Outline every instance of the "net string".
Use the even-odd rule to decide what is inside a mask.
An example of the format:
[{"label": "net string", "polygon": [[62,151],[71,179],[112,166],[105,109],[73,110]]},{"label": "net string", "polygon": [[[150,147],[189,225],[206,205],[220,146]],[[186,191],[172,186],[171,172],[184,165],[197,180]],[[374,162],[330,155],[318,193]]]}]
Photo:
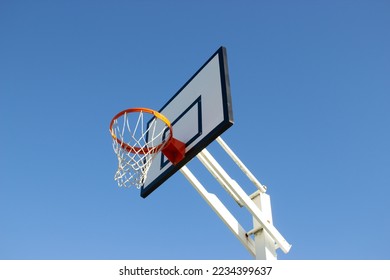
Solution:
[{"label": "net string", "polygon": [[[113,140],[113,148],[117,156],[118,162],[118,168],[114,177],[120,187],[129,187],[134,186],[139,189],[144,183],[147,177],[147,174],[153,160],[164,145],[159,146],[163,141],[163,135],[167,127],[165,123],[153,116],[153,119],[145,126],[143,111],[139,112],[137,120],[132,122],[128,113],[123,114],[121,122],[117,119],[115,120],[112,128],[119,141]],[[138,151],[131,147],[138,147],[142,149]],[[131,123],[136,123],[132,129]],[[123,143],[128,145],[126,150]],[[163,124],[163,128],[161,130],[161,124]]]}]

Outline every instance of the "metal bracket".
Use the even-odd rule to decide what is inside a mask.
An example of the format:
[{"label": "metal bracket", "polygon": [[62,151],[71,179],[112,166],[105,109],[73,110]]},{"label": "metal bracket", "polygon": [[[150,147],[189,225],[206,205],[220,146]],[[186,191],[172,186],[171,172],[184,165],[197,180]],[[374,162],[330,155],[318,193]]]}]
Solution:
[{"label": "metal bracket", "polygon": [[[240,207],[245,207],[253,217],[253,229],[247,232],[243,228],[237,220],[218,198],[215,194],[209,193],[190,171],[187,166],[183,166],[180,170],[187,179],[241,242],[252,255],[257,259],[269,260],[276,259],[276,249],[280,248],[283,252],[288,253],[291,246],[273,225],[270,197],[266,192],[266,187],[260,183],[223,141],[219,136],[217,141],[239,167],[258,189],[249,196],[236,181],[232,179],[229,175],[205,148],[196,156],[200,161],[233,199],[237,202]],[[249,238],[254,234],[254,238]]]},{"label": "metal bracket", "polygon": [[263,227],[257,227],[247,232],[246,235],[248,237],[252,235],[254,235],[263,230]]}]

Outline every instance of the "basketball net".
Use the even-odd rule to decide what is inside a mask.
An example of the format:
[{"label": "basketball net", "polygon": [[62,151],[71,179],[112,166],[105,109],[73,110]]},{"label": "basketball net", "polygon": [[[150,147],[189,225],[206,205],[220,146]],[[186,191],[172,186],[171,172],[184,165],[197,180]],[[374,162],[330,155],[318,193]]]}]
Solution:
[{"label": "basketball net", "polygon": [[129,187],[134,186],[139,189],[144,183],[147,177],[148,171],[153,160],[156,156],[165,146],[169,141],[171,131],[166,123],[158,117],[154,116],[149,120],[144,120],[145,116],[151,117],[150,112],[141,111],[137,112],[126,112],[113,120],[110,127],[110,131],[113,138],[113,148],[118,160],[118,168],[114,177],[120,187]]}]

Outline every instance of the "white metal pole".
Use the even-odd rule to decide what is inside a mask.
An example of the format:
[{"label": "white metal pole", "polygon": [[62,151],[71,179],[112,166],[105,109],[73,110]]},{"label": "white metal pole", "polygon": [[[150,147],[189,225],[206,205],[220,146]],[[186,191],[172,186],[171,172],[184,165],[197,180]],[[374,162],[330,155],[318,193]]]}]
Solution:
[{"label": "white metal pole", "polygon": [[204,150],[199,153],[204,155],[202,157],[198,157],[201,161],[205,160],[208,162],[206,166],[212,167],[208,170],[213,174],[218,174],[213,176],[215,177],[217,176],[223,179],[224,184],[228,185],[233,194],[239,199],[253,216],[262,226],[285,253],[288,253],[291,247],[291,246],[284,238],[279,232],[270,222],[267,218],[251,199],[245,192],[238,184],[237,182],[233,180],[205,148]]},{"label": "white metal pole", "polygon": [[[256,259],[261,260],[276,260],[277,258],[276,250],[276,246],[275,242],[270,235],[266,230],[260,229],[262,230],[254,230],[254,237],[256,249]],[[268,194],[258,191],[256,195],[251,199],[259,208],[270,223],[272,224],[272,217],[271,202],[270,197]],[[254,229],[258,229],[262,226],[254,217],[253,221]]]},{"label": "white metal pole", "polygon": [[223,204],[215,194],[209,193],[199,181],[192,173],[187,166],[183,166],[180,170],[181,172],[203,198],[234,234],[240,241],[249,252],[252,256],[256,257],[255,248],[255,242],[251,238],[246,235],[246,232],[236,219],[231,213]]},{"label": "white metal pole", "polygon": [[213,168],[210,164],[206,157],[205,157],[204,153],[200,152],[197,156],[202,163],[206,168],[214,177],[220,184],[225,190],[228,194],[232,196],[232,197],[237,203],[240,207],[243,207],[243,203],[240,200],[232,191],[229,187],[229,184],[226,183],[224,178],[219,174],[215,172],[210,172]]},{"label": "white metal pole", "polygon": [[257,179],[238,157],[230,148],[223,139],[220,136],[216,138],[216,140],[220,145],[232,159],[239,167],[248,177],[252,182],[261,192],[265,193],[266,191],[266,187],[260,183]]}]

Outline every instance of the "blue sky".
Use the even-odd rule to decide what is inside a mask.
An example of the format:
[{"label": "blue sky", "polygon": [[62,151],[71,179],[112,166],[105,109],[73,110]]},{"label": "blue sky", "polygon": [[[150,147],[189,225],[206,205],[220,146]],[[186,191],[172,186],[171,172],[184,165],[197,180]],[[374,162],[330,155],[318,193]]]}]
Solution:
[{"label": "blue sky", "polygon": [[[222,137],[263,184],[267,185],[272,201],[274,224],[293,247],[289,253],[278,252],[279,259],[390,259],[389,197],[390,193],[390,111],[390,38],[390,5],[388,1],[251,1],[218,1],[0,1],[0,171],[0,259],[252,259],[249,254],[179,172],[146,199],[140,198],[138,190],[118,188],[113,178],[117,165],[108,129],[111,118],[122,109],[141,106],[159,109],[221,45],[227,48],[235,124]],[[188,165],[210,190],[220,195],[247,229],[251,229],[251,216],[231,202],[218,185],[195,160]],[[216,144],[208,148],[249,193],[254,190],[228,160]]]}]

